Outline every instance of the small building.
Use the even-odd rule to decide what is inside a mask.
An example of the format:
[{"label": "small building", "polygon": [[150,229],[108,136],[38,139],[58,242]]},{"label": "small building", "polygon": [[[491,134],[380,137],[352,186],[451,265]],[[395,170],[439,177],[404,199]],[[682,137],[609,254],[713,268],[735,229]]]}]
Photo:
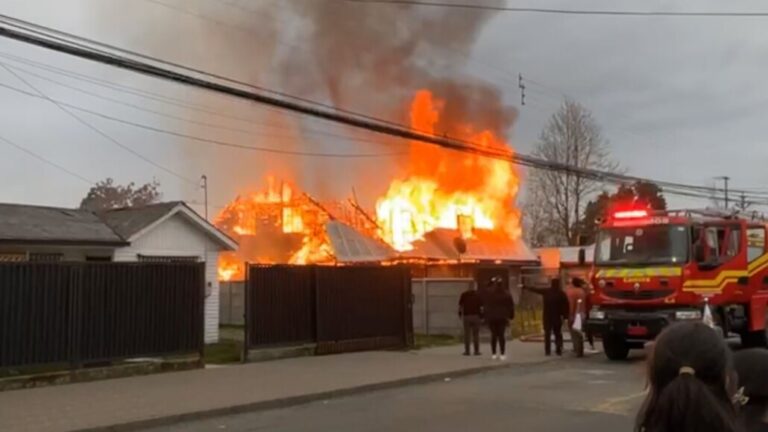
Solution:
[{"label": "small building", "polygon": [[20,261],[75,262],[79,261],[162,262],[204,262],[206,275],[205,326],[205,341],[212,342],[218,341],[219,307],[219,285],[217,271],[218,256],[221,251],[234,251],[237,247],[237,243],[212,225],[182,202],[166,202],[141,207],[116,209],[97,214],[85,210],[12,204],[0,204],[0,261]]},{"label": "small building", "polygon": [[[566,281],[575,277],[586,278],[594,260],[595,245],[580,246],[545,247],[534,249],[541,261],[542,266],[550,275],[558,275],[562,280]],[[579,250],[584,249],[585,261],[582,265],[579,262]]]}]

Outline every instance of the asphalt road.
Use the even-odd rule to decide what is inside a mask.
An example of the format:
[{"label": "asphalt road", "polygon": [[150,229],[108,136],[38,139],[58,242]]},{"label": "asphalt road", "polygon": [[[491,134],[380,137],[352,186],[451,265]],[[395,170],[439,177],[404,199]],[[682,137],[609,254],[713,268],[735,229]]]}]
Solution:
[{"label": "asphalt road", "polygon": [[243,414],[191,422],[155,429],[151,431],[274,431],[289,432],[312,431],[414,431],[435,432],[480,430],[484,432],[507,431],[566,431],[570,432],[631,431],[634,417],[644,395],[643,361],[639,356],[628,362],[615,363],[607,361],[601,354],[583,359],[570,358],[544,365],[517,367],[458,379],[381,391],[282,409]]}]

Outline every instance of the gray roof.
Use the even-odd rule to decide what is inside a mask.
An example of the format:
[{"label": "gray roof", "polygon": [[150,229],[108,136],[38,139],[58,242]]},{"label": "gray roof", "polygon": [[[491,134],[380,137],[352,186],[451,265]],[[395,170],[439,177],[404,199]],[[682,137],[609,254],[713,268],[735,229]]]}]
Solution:
[{"label": "gray roof", "polygon": [[326,231],[333,250],[333,253],[337,261],[347,263],[377,262],[386,260],[395,257],[395,252],[386,244],[363,234],[359,232],[350,226],[338,221],[328,221],[325,226]]},{"label": "gray roof", "polygon": [[[467,251],[461,255],[461,259],[481,261],[501,261],[511,263],[533,263],[537,261],[537,257],[522,240],[511,240],[505,234],[476,228],[473,233],[473,237],[465,240]],[[458,230],[439,228],[425,234],[423,239],[414,243],[414,249],[401,255],[405,257],[445,260],[454,260],[459,257],[454,245],[454,239],[460,236]]]},{"label": "gray roof", "polygon": [[126,242],[99,219],[95,214],[88,211],[48,207],[14,204],[0,204],[0,242],[7,243],[41,243],[111,245],[122,245]]},{"label": "gray roof", "polygon": [[183,203],[179,201],[171,201],[138,207],[128,207],[109,210],[100,214],[101,219],[123,238],[127,240],[132,238],[136,234],[168,214],[172,210]]}]

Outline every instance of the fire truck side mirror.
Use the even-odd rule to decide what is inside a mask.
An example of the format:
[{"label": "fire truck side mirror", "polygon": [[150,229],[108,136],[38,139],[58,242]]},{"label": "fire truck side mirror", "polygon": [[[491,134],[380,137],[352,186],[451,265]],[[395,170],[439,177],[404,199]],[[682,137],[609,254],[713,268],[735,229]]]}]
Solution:
[{"label": "fire truck side mirror", "polygon": [[586,262],[586,252],[584,248],[580,248],[578,251],[578,262],[579,266],[584,266]]}]

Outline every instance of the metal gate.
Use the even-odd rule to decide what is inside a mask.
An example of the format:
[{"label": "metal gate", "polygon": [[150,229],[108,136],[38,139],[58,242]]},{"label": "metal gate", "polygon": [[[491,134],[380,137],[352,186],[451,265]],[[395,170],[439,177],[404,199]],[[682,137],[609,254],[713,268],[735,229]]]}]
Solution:
[{"label": "metal gate", "polygon": [[248,280],[246,284],[246,337],[248,348],[316,344],[316,350],[319,354],[386,348],[404,347],[412,343],[412,328],[410,274],[408,268],[401,266],[321,266],[251,265],[248,270]]}]

